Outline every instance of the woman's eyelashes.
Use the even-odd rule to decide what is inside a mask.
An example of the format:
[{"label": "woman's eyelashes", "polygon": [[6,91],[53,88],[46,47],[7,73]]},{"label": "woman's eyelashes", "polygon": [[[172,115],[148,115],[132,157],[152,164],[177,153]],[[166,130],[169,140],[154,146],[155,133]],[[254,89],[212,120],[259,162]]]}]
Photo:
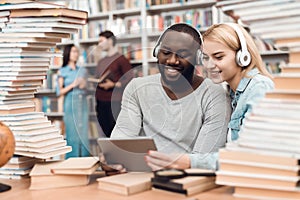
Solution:
[{"label": "woman's eyelashes", "polygon": [[224,56],[225,55],[218,55],[220,54],[214,56],[216,60],[222,60]]}]

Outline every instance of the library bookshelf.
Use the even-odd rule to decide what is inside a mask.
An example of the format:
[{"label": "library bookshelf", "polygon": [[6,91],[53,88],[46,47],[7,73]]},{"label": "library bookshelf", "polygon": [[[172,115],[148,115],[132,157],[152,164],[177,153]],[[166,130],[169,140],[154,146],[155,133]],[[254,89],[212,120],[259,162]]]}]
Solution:
[{"label": "library bookshelf", "polygon": [[[89,13],[88,19],[88,23],[82,28],[78,34],[74,34],[70,39],[66,39],[57,45],[60,50],[67,44],[75,44],[80,47],[81,53],[81,57],[79,65],[88,69],[90,75],[94,74],[98,60],[102,58],[104,54],[98,46],[98,34],[104,30],[110,30],[114,32],[117,37],[119,51],[129,59],[134,71],[135,76],[144,76],[150,74],[157,73],[156,60],[152,55],[152,51],[156,41],[165,28],[176,22],[184,22],[189,23],[198,28],[200,32],[204,32],[210,25],[224,21],[224,15],[221,9],[216,7],[218,1],[212,0],[188,0],[190,1],[175,0],[170,3],[160,3],[164,1],[157,1],[145,0],[141,1],[135,0],[105,0],[101,1],[95,0],[70,0],[69,4],[73,6],[77,9],[84,10]],[[279,73],[279,66],[282,61],[286,62],[288,53],[281,51],[264,51],[260,54],[272,73]],[[91,123],[97,122],[95,114],[92,110],[95,106],[95,102],[94,95],[96,86],[92,85],[89,88],[89,99],[91,111]],[[54,82],[56,74],[59,64],[50,70],[49,77],[48,83],[53,83],[51,89],[55,89]],[[91,137],[98,138],[98,133],[92,133],[92,130],[99,131],[99,125],[93,123],[90,133]],[[91,144],[97,144],[91,139]]]}]

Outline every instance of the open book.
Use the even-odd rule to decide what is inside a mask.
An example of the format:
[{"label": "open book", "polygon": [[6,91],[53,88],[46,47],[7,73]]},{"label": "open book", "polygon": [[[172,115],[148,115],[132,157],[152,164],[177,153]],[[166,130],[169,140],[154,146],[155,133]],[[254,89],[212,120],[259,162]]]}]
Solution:
[{"label": "open book", "polygon": [[88,80],[89,82],[100,83],[104,81],[111,73],[111,72],[112,71],[108,70],[104,73],[103,73],[101,77],[97,79],[98,78],[88,78]]}]

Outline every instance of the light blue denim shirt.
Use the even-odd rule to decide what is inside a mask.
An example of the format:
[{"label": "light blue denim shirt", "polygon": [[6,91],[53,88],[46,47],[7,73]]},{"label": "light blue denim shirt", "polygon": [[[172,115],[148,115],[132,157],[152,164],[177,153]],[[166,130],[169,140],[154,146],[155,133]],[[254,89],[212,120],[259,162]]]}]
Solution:
[{"label": "light blue denim shirt", "polygon": [[[87,78],[87,72],[86,68],[77,66],[75,70],[72,70],[70,66],[67,65],[67,66],[60,68],[59,71],[57,81],[59,77],[63,77],[64,81],[63,86],[64,84],[64,88],[65,87],[69,85],[72,84],[75,79],[80,77],[83,78]],[[85,94],[86,91],[77,87],[75,88],[68,93],[76,92],[76,94]],[[58,87],[56,87],[56,94],[59,95],[60,93],[60,88]],[[57,84],[58,86],[58,83]]]},{"label": "light blue denim shirt", "polygon": [[272,80],[268,77],[264,76],[260,74],[257,68],[255,68],[248,72],[246,77],[242,78],[235,92],[230,89],[230,94],[232,110],[233,110],[230,121],[228,125],[229,131],[229,136],[232,141],[238,139],[240,129],[243,123],[245,116],[250,113],[254,104],[265,96],[265,93],[274,89],[274,84]]}]

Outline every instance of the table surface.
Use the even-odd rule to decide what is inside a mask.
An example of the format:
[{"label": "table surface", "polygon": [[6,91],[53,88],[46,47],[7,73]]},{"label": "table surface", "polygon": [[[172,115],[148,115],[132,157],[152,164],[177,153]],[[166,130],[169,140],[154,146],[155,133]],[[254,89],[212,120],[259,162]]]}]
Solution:
[{"label": "table surface", "polygon": [[155,190],[150,190],[136,194],[128,196],[124,196],[116,194],[109,192],[102,191],[97,188],[98,184],[96,180],[92,180],[91,183],[85,186],[69,187],[52,189],[36,190],[29,190],[30,182],[30,178],[26,178],[19,180],[12,180],[0,179],[0,182],[6,184],[10,185],[12,189],[8,191],[0,193],[0,200],[13,200],[17,199],[28,200],[46,200],[50,199],[61,200],[59,199],[68,200],[75,200],[79,199],[81,200],[85,199],[92,200],[116,200],[114,199],[123,200],[175,200],[173,199],[180,200],[236,200],[239,198],[233,197],[233,188],[231,187],[223,186],[204,192],[191,196],[187,196],[180,194],[173,193],[165,191]]}]

